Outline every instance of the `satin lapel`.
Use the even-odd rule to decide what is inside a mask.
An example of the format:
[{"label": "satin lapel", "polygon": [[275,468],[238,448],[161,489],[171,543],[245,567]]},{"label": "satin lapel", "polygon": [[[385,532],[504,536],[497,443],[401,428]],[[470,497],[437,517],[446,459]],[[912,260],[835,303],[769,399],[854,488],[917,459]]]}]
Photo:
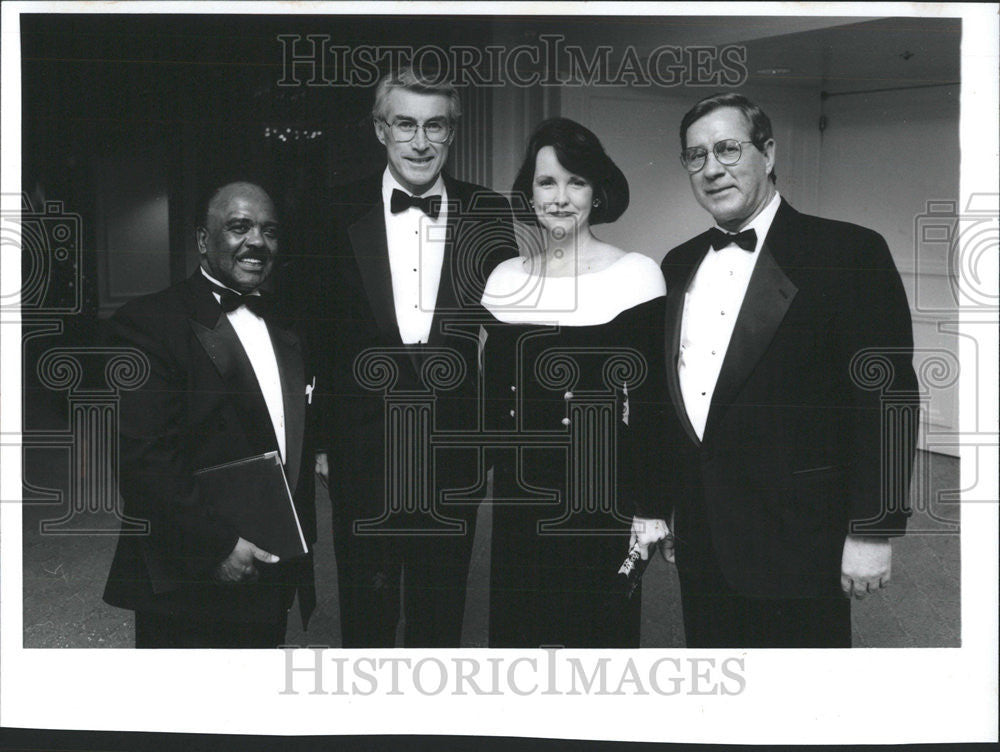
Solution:
[{"label": "satin lapel", "polygon": [[456,231],[464,202],[464,198],[452,180],[446,180],[448,195],[448,211],[444,251],[440,279],[431,328],[428,339],[428,346],[442,346],[445,342],[446,338],[441,325],[442,312],[453,311],[459,307],[454,288],[454,276],[453,272]]},{"label": "satin lapel", "polygon": [[369,210],[350,226],[348,232],[369,303],[379,329],[388,341],[399,340],[398,324],[395,314],[394,301],[382,201],[378,200]]},{"label": "satin lapel", "polygon": [[691,423],[686,411],[680,387],[678,372],[678,364],[685,297],[693,277],[708,249],[707,244],[704,250],[698,253],[694,261],[685,271],[684,277],[679,283],[668,287],[666,304],[667,368],[667,376],[668,390],[678,418],[687,435],[696,445],[700,445],[701,441]]},{"label": "satin lapel", "polygon": [[267,323],[278,366],[282,389],[285,426],[286,451],[285,462],[287,478],[291,492],[294,496],[299,477],[305,417],[305,376],[299,340],[295,334],[272,323]]},{"label": "satin lapel", "polygon": [[719,420],[727,405],[732,402],[771,342],[798,290],[778,265],[769,248],[770,239],[764,243],[749,283],[715,389],[706,424],[705,437],[710,435],[713,423]]},{"label": "satin lapel", "polygon": [[215,327],[210,329],[195,319],[191,319],[190,323],[200,343],[221,377],[227,393],[234,402],[246,435],[255,451],[269,451],[277,446],[271,419],[258,382],[249,359],[228,317],[220,313]]}]

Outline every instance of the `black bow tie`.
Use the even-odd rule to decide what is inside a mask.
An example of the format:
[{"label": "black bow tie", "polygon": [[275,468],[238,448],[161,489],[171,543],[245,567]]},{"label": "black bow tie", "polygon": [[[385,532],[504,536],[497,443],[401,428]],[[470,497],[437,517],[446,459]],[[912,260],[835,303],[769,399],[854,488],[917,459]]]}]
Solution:
[{"label": "black bow tie", "polygon": [[210,283],[212,290],[220,296],[220,305],[225,313],[231,312],[242,306],[258,316],[266,318],[273,313],[273,300],[262,292],[251,294],[241,294],[220,286]]},{"label": "black bow tie", "polygon": [[709,241],[713,250],[717,251],[733,243],[745,251],[754,252],[756,247],[757,237],[754,229],[747,229],[738,233],[727,233],[714,226],[709,232]]},{"label": "black bow tie", "polygon": [[392,214],[397,214],[406,210],[411,207],[416,207],[433,219],[437,219],[440,213],[442,195],[423,196],[412,196],[398,189],[394,189],[391,196],[390,209]]}]

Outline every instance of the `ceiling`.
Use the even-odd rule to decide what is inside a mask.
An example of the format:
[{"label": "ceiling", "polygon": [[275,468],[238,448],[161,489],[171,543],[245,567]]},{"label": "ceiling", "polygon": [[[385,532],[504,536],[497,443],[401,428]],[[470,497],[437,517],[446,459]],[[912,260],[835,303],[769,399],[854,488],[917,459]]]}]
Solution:
[{"label": "ceiling", "polygon": [[[731,43],[745,48],[750,84],[819,88],[831,92],[944,83],[960,80],[960,19],[755,16],[538,17],[456,16],[289,16],[37,14],[21,16],[22,71],[26,82],[22,99],[26,117],[63,122],[99,119],[109,126],[139,120],[153,124],[188,122],[326,121],[330,106],[352,113],[345,120],[366,125],[372,86],[280,86],[283,57],[278,34],[325,34],[332,43],[354,47],[380,45],[481,46],[498,43],[509,51],[521,43],[542,51],[542,34],[561,34],[564,45],[577,45],[589,56],[601,45],[610,49],[609,67],[615,68],[630,49],[643,61],[659,46],[720,48]],[[788,70],[773,76],[756,73],[770,67]]]},{"label": "ceiling", "polygon": [[[494,42],[540,46],[540,35],[559,34],[565,45],[577,45],[590,53],[601,45],[611,46],[611,66],[620,61],[627,47],[633,47],[641,60],[662,44],[686,47],[736,44],[746,48],[750,83],[814,87],[818,86],[834,91],[931,84],[959,81],[961,19],[908,17],[902,18],[751,16],[653,16],[645,17],[506,18],[492,20]],[[757,73],[771,68],[788,72],[769,74]]]},{"label": "ceiling", "polygon": [[[885,18],[757,39],[746,43],[752,83],[774,82],[807,86],[821,85],[824,90],[833,92],[948,83],[960,81],[960,55],[961,23],[959,19]],[[756,72],[776,68],[789,69],[788,73],[769,75]]]}]

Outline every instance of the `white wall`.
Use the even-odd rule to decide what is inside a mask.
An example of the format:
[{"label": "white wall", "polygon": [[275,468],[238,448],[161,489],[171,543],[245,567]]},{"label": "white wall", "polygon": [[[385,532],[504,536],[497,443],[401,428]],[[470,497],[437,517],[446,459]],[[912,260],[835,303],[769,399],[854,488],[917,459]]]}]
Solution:
[{"label": "white wall", "polygon": [[[829,98],[824,106],[828,122],[820,151],[819,214],[872,227],[886,238],[907,289],[914,323],[915,365],[919,370],[930,359],[954,354],[957,363],[958,338],[948,326],[958,318],[948,257],[950,243],[933,240],[936,236],[924,234],[923,227],[948,222],[948,218],[928,219],[928,208],[939,209],[959,199],[959,86],[950,86]],[[933,434],[952,434],[958,430],[958,386],[934,387],[924,380],[926,402],[922,419],[921,445],[935,451],[958,454],[951,440],[936,445]]]},{"label": "white wall", "polygon": [[[739,91],[759,103],[772,119],[777,147],[778,190],[798,210],[873,227],[886,238],[903,278],[913,313],[917,369],[930,357],[957,353],[957,341],[947,325],[957,317],[947,254],[948,242],[926,243],[916,229],[925,222],[928,202],[957,201],[959,185],[958,87],[941,87],[836,97],[821,102],[820,87],[746,86]],[[640,251],[658,260],[671,248],[710,226],[711,219],[693,198],[685,171],[680,165],[678,127],[683,114],[705,91],[685,90],[562,87],[555,98],[551,93],[520,89],[498,93],[494,139],[494,188],[507,191],[534,125],[545,117],[560,115],[577,120],[595,132],[630,182],[631,206],[617,223],[596,228],[596,235],[627,250]],[[958,390],[956,386],[927,389],[920,446],[952,454],[954,447],[934,445],[933,434],[957,431]],[[820,133],[820,115],[826,115],[826,129]]]}]

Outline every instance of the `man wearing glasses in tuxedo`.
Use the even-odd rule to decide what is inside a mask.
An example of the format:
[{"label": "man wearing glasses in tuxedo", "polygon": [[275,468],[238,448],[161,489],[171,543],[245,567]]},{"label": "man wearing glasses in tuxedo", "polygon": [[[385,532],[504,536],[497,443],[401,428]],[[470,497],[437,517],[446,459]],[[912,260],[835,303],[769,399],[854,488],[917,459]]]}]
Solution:
[{"label": "man wearing glasses in tuxedo", "polygon": [[[380,80],[372,113],[376,138],[385,146],[387,166],[381,173],[336,190],[313,209],[316,216],[327,222],[309,265],[313,339],[332,392],[320,396],[325,429],[317,471],[327,482],[333,505],[343,647],[393,647],[400,614],[401,588],[405,647],[459,647],[477,503],[449,504],[442,490],[477,487],[483,474],[475,453],[432,452],[404,475],[402,489],[386,458],[401,457],[404,448],[390,445],[384,392],[366,387],[358,371],[359,357],[377,350],[386,353],[398,368],[392,390],[428,393],[428,374],[423,367],[432,353],[449,350],[461,359],[465,377],[456,387],[435,393],[433,428],[463,430],[476,428],[478,337],[463,336],[458,326],[485,315],[480,304],[484,282],[496,265],[517,253],[509,202],[483,187],[455,180],[443,172],[461,111],[456,89],[408,68]],[[401,496],[413,502],[401,509]]]},{"label": "man wearing glasses in tuxedo", "polygon": [[769,118],[759,107],[739,94],[719,94],[700,101],[684,116],[680,130],[682,157],[696,200],[713,217],[716,226],[669,252],[662,263],[667,285],[667,408],[662,506],[644,510],[635,530],[642,544],[661,538],[666,520],[671,530],[661,549],[678,564],[687,647],[851,647],[850,596],[860,598],[889,584],[891,569],[891,537],[905,533],[907,497],[917,429],[911,321],[906,295],[884,238],[863,227],[800,214],[775,190],[775,144]]}]

